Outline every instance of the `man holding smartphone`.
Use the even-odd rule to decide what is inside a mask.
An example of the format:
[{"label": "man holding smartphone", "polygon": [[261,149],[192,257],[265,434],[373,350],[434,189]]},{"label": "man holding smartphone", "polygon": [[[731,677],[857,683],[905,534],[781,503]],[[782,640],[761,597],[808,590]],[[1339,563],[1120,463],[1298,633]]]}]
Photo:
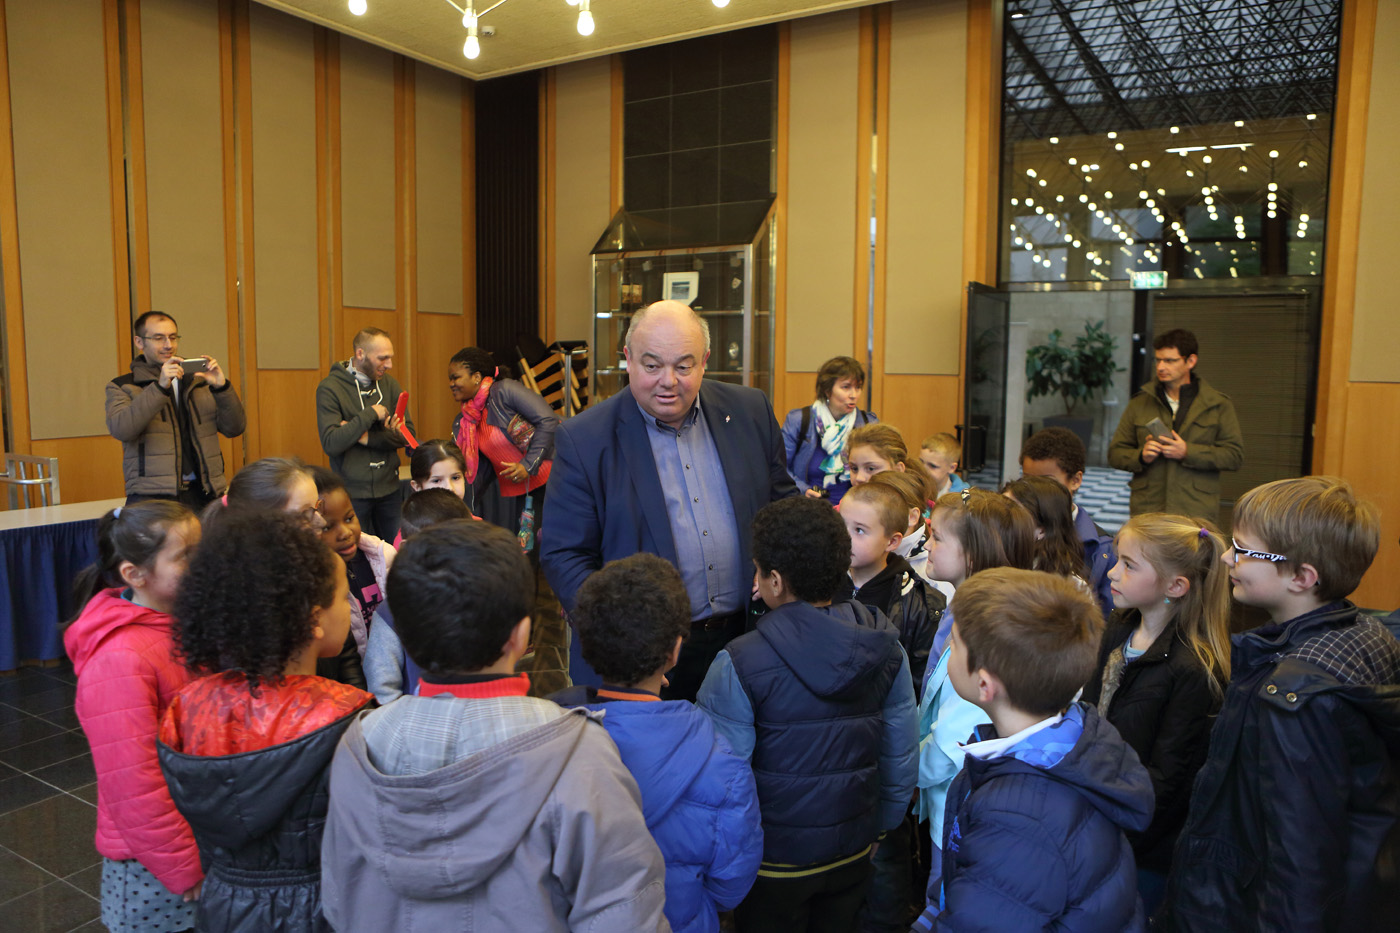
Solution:
[{"label": "man holding smartphone", "polygon": [[1108,451],[1109,465],[1135,474],[1129,482],[1131,515],[1162,511],[1218,521],[1221,471],[1240,469],[1244,445],[1237,416],[1231,400],[1195,374],[1198,345],[1195,335],[1179,328],[1165,333],[1153,340],[1157,379],[1141,387],[1126,406]]},{"label": "man holding smartphone", "polygon": [[106,423],[110,434],[122,442],[124,478],[128,504],[148,499],[176,499],[197,511],[224,493],[227,484],[218,436],[237,437],[247,428],[243,404],[216,360],[208,356],[182,358],[177,350],[180,339],[175,319],[163,311],[149,311],[138,317],[133,326],[134,357],[129,372],[110,381],[106,388]]}]

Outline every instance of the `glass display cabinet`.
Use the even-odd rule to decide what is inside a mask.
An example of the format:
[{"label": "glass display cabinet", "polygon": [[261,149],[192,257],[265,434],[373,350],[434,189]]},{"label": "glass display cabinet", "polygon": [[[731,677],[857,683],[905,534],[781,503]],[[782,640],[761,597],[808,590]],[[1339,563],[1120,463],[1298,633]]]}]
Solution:
[{"label": "glass display cabinet", "polygon": [[687,302],[709,325],[712,349],[704,377],[761,389],[772,398],[773,384],[775,268],[775,223],[772,199],[754,208],[708,218],[706,230],[684,229],[667,218],[682,211],[631,213],[619,210],[592,251],[593,322],[591,395],[596,401],[611,396],[627,384],[627,364],[622,350],[633,313],[654,301],[671,298]]}]

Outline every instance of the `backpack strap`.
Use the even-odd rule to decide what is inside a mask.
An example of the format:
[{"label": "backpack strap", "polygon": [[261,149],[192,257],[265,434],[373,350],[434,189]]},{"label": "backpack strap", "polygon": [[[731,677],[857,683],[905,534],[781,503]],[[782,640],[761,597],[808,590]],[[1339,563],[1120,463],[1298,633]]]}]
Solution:
[{"label": "backpack strap", "polygon": [[805,406],[802,410],[800,429],[796,448],[800,448],[806,441],[812,418],[812,406]]}]

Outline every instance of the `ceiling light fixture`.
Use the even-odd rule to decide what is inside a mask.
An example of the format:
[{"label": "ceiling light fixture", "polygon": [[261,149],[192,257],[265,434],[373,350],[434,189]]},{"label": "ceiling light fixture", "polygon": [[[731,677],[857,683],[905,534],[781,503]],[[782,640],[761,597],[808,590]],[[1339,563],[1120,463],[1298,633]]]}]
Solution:
[{"label": "ceiling light fixture", "polygon": [[367,10],[367,0],[349,0],[348,6],[351,13],[356,16],[362,16],[366,14]]},{"label": "ceiling light fixture", "polygon": [[729,0],[712,0],[713,5],[718,8],[724,8],[728,6]]},{"label": "ceiling light fixture", "polygon": [[577,30],[580,35],[587,36],[591,35],[594,31],[594,22],[590,7],[590,0],[578,0],[579,12],[577,24]]}]

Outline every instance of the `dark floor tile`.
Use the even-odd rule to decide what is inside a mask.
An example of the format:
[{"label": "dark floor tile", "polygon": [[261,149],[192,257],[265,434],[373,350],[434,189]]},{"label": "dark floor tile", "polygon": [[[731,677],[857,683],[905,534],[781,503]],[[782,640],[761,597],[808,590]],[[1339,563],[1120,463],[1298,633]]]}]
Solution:
[{"label": "dark floor tile", "polygon": [[64,790],[72,790],[95,782],[96,778],[91,755],[86,753],[31,772],[33,777]]},{"label": "dark floor tile", "polygon": [[[53,876],[7,849],[0,847],[0,905],[4,903],[56,880]],[[0,914],[4,914],[5,910],[0,910]]]},{"label": "dark floor tile", "polygon": [[37,717],[43,720],[54,724],[66,730],[80,729],[81,725],[74,707],[68,707],[63,709],[41,714]]},{"label": "dark floor tile", "polygon": [[45,678],[47,688],[7,701],[10,706],[32,715],[37,715],[73,707],[76,687]]},{"label": "dark floor tile", "polygon": [[0,674],[0,702],[9,702],[13,699],[52,687],[52,681],[36,668],[25,666],[15,671]]},{"label": "dark floor tile", "polygon": [[21,714],[24,718],[0,723],[0,753],[13,748],[24,745],[52,736],[57,735],[64,731],[61,727],[34,717]]},{"label": "dark floor tile", "polygon": [[[0,752],[0,760],[20,770],[28,772],[63,761],[89,751],[87,740],[81,731],[68,731],[59,733]],[[48,723],[42,724],[52,729],[59,728]]]},{"label": "dark floor tile", "polygon": [[98,863],[63,879],[70,884],[93,897],[100,899],[103,867],[102,862]]},{"label": "dark floor tile", "polygon": [[8,704],[0,703],[0,725],[8,724],[20,721],[28,717],[28,714]]},{"label": "dark floor tile", "polygon": [[17,774],[0,781],[0,815],[23,808],[59,793],[59,789],[27,775]]},{"label": "dark floor tile", "polygon": [[94,806],[96,806],[98,798],[97,788],[97,784],[95,782],[67,791],[71,794],[85,801]]},{"label": "dark floor tile", "polygon": [[107,933],[107,928],[100,919],[95,919],[76,928],[69,933]]},{"label": "dark floor tile", "polygon": [[98,901],[79,890],[61,881],[56,881],[4,904],[5,928],[28,933],[65,933],[100,916],[100,907]]},{"label": "dark floor tile", "polygon": [[60,877],[80,871],[98,862],[99,857],[94,848],[96,821],[95,808],[66,794],[62,794],[0,816],[0,845]]},{"label": "dark floor tile", "polygon": [[56,666],[42,668],[41,670],[44,676],[69,684],[77,684],[77,676],[70,661],[64,660]]}]

